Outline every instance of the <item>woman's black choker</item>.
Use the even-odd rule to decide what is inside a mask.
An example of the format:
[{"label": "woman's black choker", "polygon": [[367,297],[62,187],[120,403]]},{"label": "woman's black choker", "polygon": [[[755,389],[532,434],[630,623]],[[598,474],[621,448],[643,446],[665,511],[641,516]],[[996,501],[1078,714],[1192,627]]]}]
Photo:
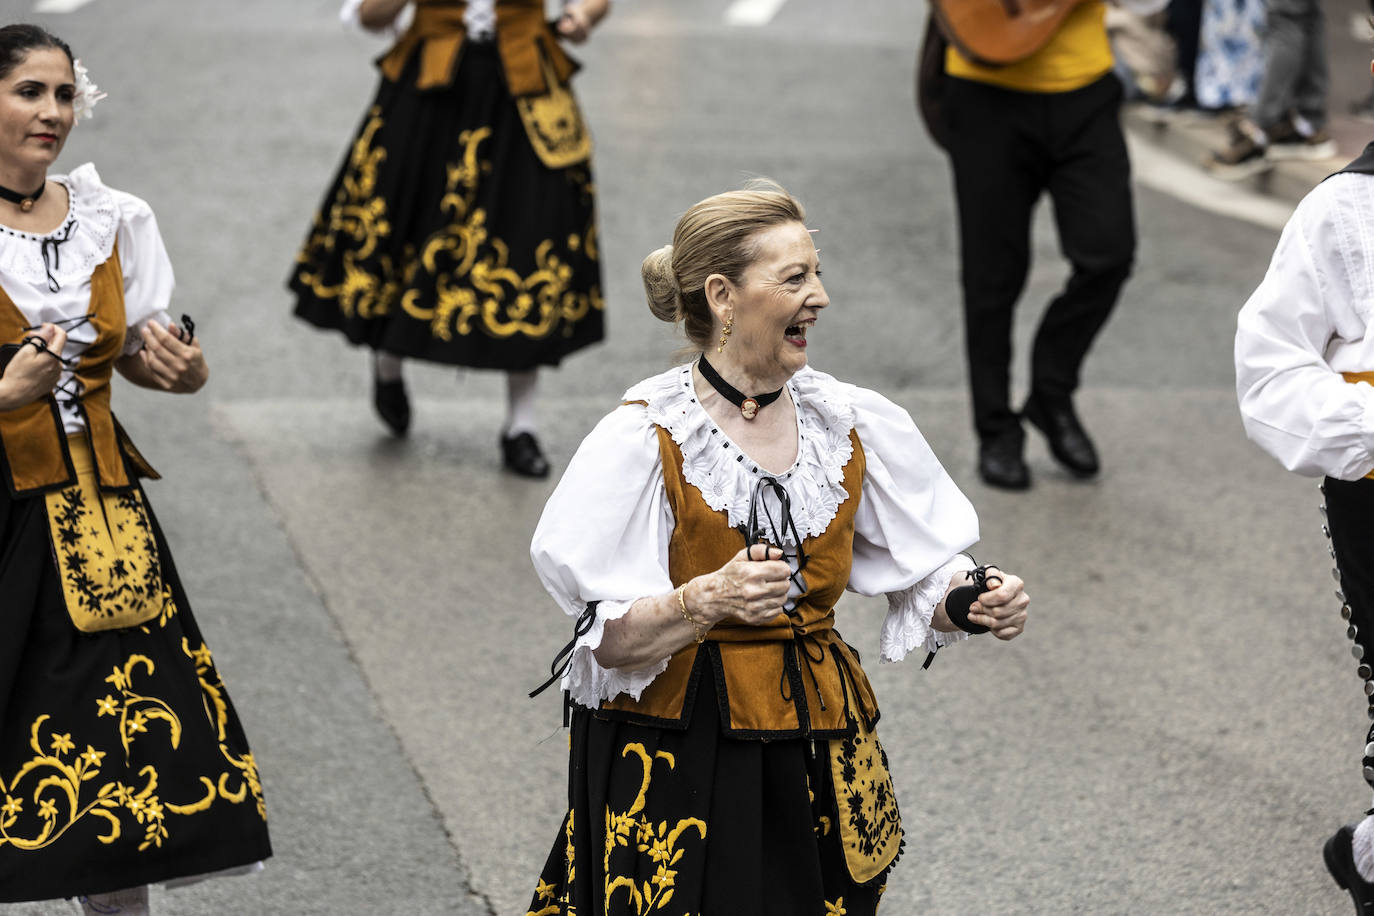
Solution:
[{"label": "woman's black choker", "polygon": [[31,211],[36,202],[41,198],[46,188],[46,178],[34,193],[22,194],[0,185],[0,198],[15,204],[25,213]]},{"label": "woman's black choker", "polygon": [[710,364],[703,353],[697,363],[702,375],[719,394],[738,407],[744,419],[753,420],[760,409],[776,401],[782,394],[782,388],[755,396],[747,396],[726,382]]}]

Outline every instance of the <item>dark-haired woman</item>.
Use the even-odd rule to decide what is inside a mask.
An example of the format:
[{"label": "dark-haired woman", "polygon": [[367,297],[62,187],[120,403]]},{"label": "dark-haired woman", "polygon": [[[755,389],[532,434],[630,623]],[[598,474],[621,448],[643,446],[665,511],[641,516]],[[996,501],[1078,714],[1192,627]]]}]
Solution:
[{"label": "dark-haired woman", "polygon": [[681,322],[698,358],[636,384],[584,440],[546,507],[530,548],[537,572],[561,608],[578,620],[562,683],[573,703],[568,812],[531,901],[529,915],[678,913],[776,915],[873,914],[904,836],[884,753],[877,739],[878,705],[857,654],[836,630],[837,603],[846,589],[889,599],[879,656],[890,661],[988,629],[1005,641],[1023,632],[1028,601],[1019,577],[990,571],[984,592],[956,593],[975,566],[962,552],[978,538],[977,518],[906,412],[877,393],[846,384],[807,366],[807,344],[829,302],[800,204],[774,185],[706,198],[681,217],[672,244],[646,257],[643,272],[652,312],[664,321]]},{"label": "dark-haired woman", "polygon": [[176,393],[196,392],[209,377],[198,338],[168,318],[174,276],[154,217],[145,201],[104,185],[90,163],[64,176],[48,174],[78,117],[99,98],[65,44],[36,26],[0,27],[0,879],[0,902],[79,896],[87,913],[147,913],[147,885],[253,868],[271,854],[257,765],[195,619],[138,478],[157,477],[110,412],[112,371],[141,386]]},{"label": "dark-haired woman", "polygon": [[345,0],[342,17],[374,31],[393,28],[409,17],[395,44],[380,60],[381,86],[313,223],[290,279],[299,317],[322,328],[335,329],[374,351],[374,407],[394,435],[405,436],[412,415],[400,368],[406,357],[507,373],[507,413],[499,441],[504,467],[520,476],[545,477],[550,468],[538,441],[535,406],[538,369],[603,338],[603,313],[588,134],[568,81],[576,68],[559,41],[582,42],[608,9],[609,0],[567,0],[562,17],[553,26],[544,20],[544,0]]}]

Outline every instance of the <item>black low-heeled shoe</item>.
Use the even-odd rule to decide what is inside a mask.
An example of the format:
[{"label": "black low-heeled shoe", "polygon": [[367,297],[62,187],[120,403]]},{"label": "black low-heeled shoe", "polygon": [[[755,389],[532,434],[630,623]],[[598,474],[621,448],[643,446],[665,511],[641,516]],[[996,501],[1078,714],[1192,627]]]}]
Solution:
[{"label": "black low-heeled shoe", "polygon": [[1094,444],[1079,419],[1070,400],[1066,398],[1059,401],[1037,398],[1033,393],[1022,408],[1022,416],[1046,437],[1051,453],[1055,459],[1075,476],[1082,478],[1092,477],[1099,472],[1100,462]]},{"label": "black low-heeled shoe", "polygon": [[522,432],[514,436],[501,436],[500,443],[504,468],[518,475],[531,478],[546,478],[550,472],[550,466],[533,434],[529,432]]},{"label": "black low-heeled shoe", "polygon": [[1008,490],[1025,490],[1031,486],[1030,471],[1022,456],[1023,438],[1019,433],[983,442],[980,447],[978,463],[978,472],[983,481],[992,486]]},{"label": "black low-heeled shoe", "polygon": [[399,438],[406,437],[411,418],[409,401],[403,380],[384,381],[374,378],[374,390],[373,401],[376,412],[392,434]]},{"label": "black low-heeled shoe", "polygon": [[1364,880],[1360,875],[1354,862],[1353,851],[1353,841],[1354,827],[1347,825],[1342,827],[1324,844],[1323,855],[1326,866],[1339,887],[1349,892],[1354,901],[1357,914],[1374,914],[1374,885]]}]

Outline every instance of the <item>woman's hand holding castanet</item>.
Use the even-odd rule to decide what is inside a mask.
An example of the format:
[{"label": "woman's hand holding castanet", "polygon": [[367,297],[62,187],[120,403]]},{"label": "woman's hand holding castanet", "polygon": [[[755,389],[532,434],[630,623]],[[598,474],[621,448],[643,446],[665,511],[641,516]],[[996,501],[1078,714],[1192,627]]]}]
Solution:
[{"label": "woman's hand holding castanet", "polygon": [[45,323],[27,336],[43,342],[43,346],[30,342],[23,344],[9,361],[0,377],[0,410],[12,410],[43,398],[51,392],[60,378],[64,365],[59,358],[66,343],[66,331],[55,325]]},{"label": "woman's hand holding castanet", "polygon": [[750,626],[764,625],[773,621],[783,610],[789,588],[790,566],[782,560],[783,552],[778,548],[760,544],[743,549],[716,572],[695,578],[688,583],[684,592],[684,600],[689,613],[702,624],[713,625],[732,615]]},{"label": "woman's hand holding castanet", "polygon": [[988,567],[987,580],[1000,579],[1000,585],[982,593],[972,605],[968,617],[971,623],[989,627],[991,633],[999,639],[1010,640],[1021,634],[1024,630],[1028,614],[1029,597],[1024,590],[1024,582],[1017,576],[1004,573],[994,567]]}]

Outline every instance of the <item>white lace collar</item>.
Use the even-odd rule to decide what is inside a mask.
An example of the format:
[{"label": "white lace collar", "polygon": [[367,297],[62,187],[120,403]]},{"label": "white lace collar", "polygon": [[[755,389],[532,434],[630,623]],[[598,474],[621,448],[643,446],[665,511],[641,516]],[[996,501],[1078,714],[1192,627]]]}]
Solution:
[{"label": "white lace collar", "polygon": [[854,426],[854,407],[846,386],[830,376],[807,367],[793,375],[786,385],[797,410],[799,440],[797,461],[785,474],[772,475],[752,462],[719,430],[696,398],[692,377],[692,362],[640,382],[625,393],[624,401],[646,401],[648,420],[668,431],[682,454],[685,480],[698,489],[711,509],[725,512],[732,528],[747,523],[754,483],[761,477],[774,476],[789,492],[793,517],[803,538],[823,534],[848,494],[843,484],[844,470],[853,453],[849,435]]},{"label": "white lace collar", "polygon": [[[101,181],[92,163],[86,163],[65,176],[49,176],[67,188],[69,200],[68,213],[61,226],[51,233],[36,235],[0,225],[0,275],[17,278],[36,286],[47,287],[49,272],[60,286],[83,282],[112,254],[119,224],[119,210],[114,194]],[[49,256],[45,267],[43,251],[47,240],[61,240],[56,246],[48,244]]]}]

